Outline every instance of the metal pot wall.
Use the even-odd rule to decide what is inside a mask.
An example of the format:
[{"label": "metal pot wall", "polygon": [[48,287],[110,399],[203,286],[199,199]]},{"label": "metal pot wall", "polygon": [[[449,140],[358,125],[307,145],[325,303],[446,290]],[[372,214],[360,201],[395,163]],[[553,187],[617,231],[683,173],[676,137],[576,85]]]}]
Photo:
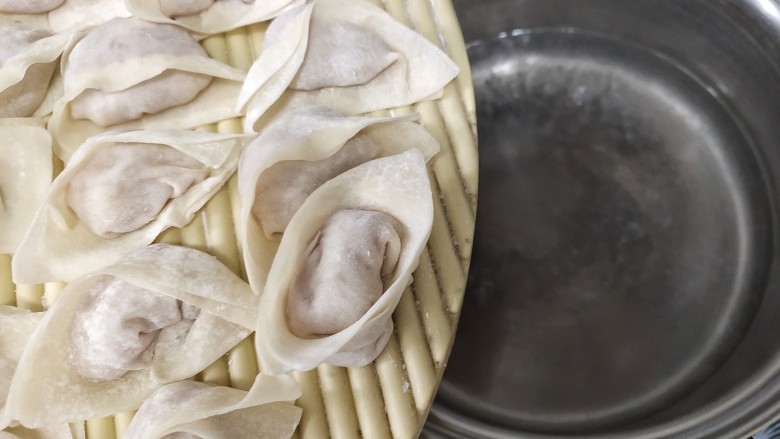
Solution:
[{"label": "metal pot wall", "polygon": [[456,343],[425,433],[428,437],[533,438],[587,437],[642,438],[744,438],[780,416],[780,211],[780,0],[455,0],[473,68],[480,133],[480,189],[476,237],[470,277]]}]

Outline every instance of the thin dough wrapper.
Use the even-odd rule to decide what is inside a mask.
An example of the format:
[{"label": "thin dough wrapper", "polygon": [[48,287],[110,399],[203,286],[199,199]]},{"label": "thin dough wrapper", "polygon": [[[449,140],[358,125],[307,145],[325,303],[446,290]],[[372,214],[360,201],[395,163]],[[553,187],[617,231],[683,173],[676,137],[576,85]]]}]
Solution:
[{"label": "thin dough wrapper", "polygon": [[159,3],[160,10],[165,16],[173,18],[177,16],[196,14],[208,8],[214,4],[215,0],[160,0]]},{"label": "thin dough wrapper", "polygon": [[5,419],[4,410],[11,381],[19,360],[27,346],[30,337],[38,327],[44,316],[44,312],[31,312],[24,309],[8,306],[0,306],[0,431],[0,439],[85,439],[83,423],[79,423],[72,425],[63,424],[43,427],[38,429],[30,429],[20,426],[7,426],[11,419]]},{"label": "thin dough wrapper", "polygon": [[[42,12],[28,13],[5,13],[0,10],[0,21],[18,23],[37,29],[46,29],[58,34],[76,32],[103,24],[115,18],[127,18],[131,17],[124,0],[35,0],[31,1],[23,0],[0,0],[0,5],[13,3],[24,4],[27,9],[31,10],[30,5],[37,3],[41,4],[35,8]],[[56,2],[61,3],[54,8],[47,11],[42,11],[44,2],[48,3],[47,8]]]},{"label": "thin dough wrapper", "polygon": [[[30,428],[103,416],[137,408],[146,397],[163,385],[191,377],[220,357],[250,333],[250,316],[254,317],[258,301],[248,286],[213,257],[194,249],[158,244],[132,253],[119,263],[77,279],[65,288],[29,340],[29,348],[24,351],[11,384],[6,409],[9,417]],[[189,320],[182,328],[181,321],[162,328],[153,344],[154,353],[141,370],[129,370],[116,379],[101,381],[83,376],[72,358],[72,332],[78,328],[73,322],[81,316],[85,300],[89,301],[103,283],[109,286],[122,282],[158,295],[167,296],[202,309],[196,316],[191,312],[182,313],[182,321]],[[118,321],[129,310],[110,308],[97,311],[115,313]]]},{"label": "thin dough wrapper", "polygon": [[357,114],[406,105],[434,97],[457,75],[458,69],[446,54],[423,37],[394,20],[390,15],[365,0],[315,0],[305,6],[289,11],[277,18],[269,27],[261,56],[250,69],[238,100],[239,109],[246,109],[245,132],[255,131],[261,118],[265,120],[290,109],[313,104],[325,106],[350,114]]},{"label": "thin dough wrapper", "polygon": [[158,1],[138,0],[126,0],[127,7],[135,17],[152,22],[171,24],[175,24],[200,34],[207,35],[225,32],[244,26],[268,20],[277,16],[293,7],[303,4],[304,0],[198,0],[194,1],[178,0],[162,0]]},{"label": "thin dough wrapper", "polygon": [[42,116],[51,112],[51,103],[63,94],[60,88],[50,86],[56,63],[66,46],[70,37],[69,35],[52,35],[47,31],[14,24],[0,24],[0,39],[4,44],[0,49],[0,118],[17,117]]},{"label": "thin dough wrapper", "polygon": [[12,262],[13,277],[16,283],[39,283],[57,280],[71,280],[86,272],[114,263],[131,251],[148,245],[167,227],[182,227],[190,222],[194,215],[234,172],[244,136],[181,131],[146,130],[102,134],[92,138],[83,145],[65,169],[54,181],[44,204],[37,212],[31,227]]},{"label": "thin dough wrapper", "polygon": [[[90,70],[114,63],[120,64],[132,59],[141,59],[148,54],[186,56],[208,58],[205,50],[185,32],[175,27],[148,23],[139,20],[117,19],[91,30],[70,52],[63,73],[66,83],[78,82],[78,77],[87,74]],[[127,88],[115,91],[106,91],[99,89],[86,89],[70,103],[72,116],[77,119],[87,119],[102,127],[118,124],[134,120],[145,114],[155,114],[168,108],[189,103],[210,83],[211,77],[203,74],[173,70],[168,70]]]},{"label": "thin dough wrapper", "polygon": [[[349,367],[360,367],[375,359],[384,346],[392,332],[391,316],[404,290],[409,284],[431,230],[433,211],[432,195],[424,157],[418,150],[413,149],[394,156],[377,159],[359,166],[329,181],[312,193],[290,222],[270,271],[265,289],[260,298],[256,335],[256,343],[262,371],[276,374],[296,370],[310,370],[322,362]],[[354,209],[384,213],[399,223],[400,253],[391,276],[383,280],[385,288],[381,295],[359,319],[344,329],[334,334],[318,338],[303,338],[295,335],[290,329],[287,310],[289,305],[295,298],[291,292],[301,275],[312,242],[335,212]],[[344,265],[340,274],[350,283],[350,277],[366,272],[365,267]],[[343,294],[334,290],[332,294]]]},{"label": "thin dough wrapper", "polygon": [[66,203],[91,232],[103,238],[113,238],[138,230],[155,219],[169,200],[182,196],[188,190],[208,177],[209,171],[197,160],[169,146],[153,144],[123,143],[109,146],[89,160],[79,174],[74,176],[67,188]]},{"label": "thin dough wrapper", "polygon": [[252,213],[253,219],[259,223],[265,235],[270,238],[275,237],[280,238],[290,220],[311,192],[324,182],[354,167],[378,157],[383,149],[367,135],[358,133],[350,139],[335,153],[329,157],[317,161],[297,160],[288,160],[276,163],[261,174],[257,182]]},{"label": "thin dough wrapper", "polygon": [[33,220],[35,213],[44,202],[51,183],[52,169],[51,136],[43,127],[43,122],[38,119],[0,119],[0,160],[0,253],[15,253]]},{"label": "thin dough wrapper", "polygon": [[167,70],[156,77],[140,83],[127,89],[114,92],[104,92],[93,89],[86,90],[71,103],[71,115],[77,119],[87,119],[101,127],[105,127],[130,121],[140,118],[145,114],[155,114],[175,106],[186,104],[195,98],[210,83],[211,78],[206,75],[171,70]]},{"label": "thin dough wrapper", "polygon": [[34,313],[24,309],[8,306],[0,306],[0,430],[5,429],[11,420],[5,417],[5,406],[12,378],[30,337],[38,326],[43,317],[44,313]]},{"label": "thin dough wrapper", "polygon": [[66,0],[66,2],[59,7],[48,13],[48,22],[51,29],[55,32],[74,32],[79,31],[103,24],[115,18],[127,18],[131,16],[125,4],[125,0]]},{"label": "thin dough wrapper", "polygon": [[207,439],[281,439],[291,437],[300,419],[301,409],[290,403],[302,395],[295,380],[288,376],[276,376],[259,375],[248,392],[236,389],[191,381],[184,381],[167,385],[161,388],[148,398],[140,408],[127,430],[124,439],[157,439],[175,434],[179,437]]},{"label": "thin dough wrapper", "polygon": [[[30,117],[40,105],[44,98],[55,67],[55,60],[45,63],[26,66],[22,80],[0,91],[0,117]],[[4,66],[13,57],[25,56],[31,50],[31,46],[37,41],[52,36],[47,32],[42,30],[13,25],[0,25],[0,40],[4,42],[0,49],[0,65]]]},{"label": "thin dough wrapper", "polygon": [[0,0],[0,13],[13,14],[41,14],[52,10],[60,6],[65,0]]},{"label": "thin dough wrapper", "polygon": [[233,105],[245,73],[208,57],[205,52],[189,34],[177,27],[128,19],[115,19],[93,29],[80,39],[63,57],[64,96],[55,106],[49,126],[57,142],[55,153],[67,161],[79,145],[90,136],[109,130],[145,128],[150,129],[185,129],[237,116]]},{"label": "thin dough wrapper", "polygon": [[411,121],[415,116],[391,118],[346,117],[335,111],[322,107],[304,107],[282,115],[245,148],[240,161],[238,175],[242,206],[240,232],[248,278],[255,293],[261,293],[278,244],[278,239],[297,210],[314,190],[328,180],[356,166],[378,157],[393,155],[411,148],[421,150],[427,161],[439,150],[438,142],[422,127]]}]

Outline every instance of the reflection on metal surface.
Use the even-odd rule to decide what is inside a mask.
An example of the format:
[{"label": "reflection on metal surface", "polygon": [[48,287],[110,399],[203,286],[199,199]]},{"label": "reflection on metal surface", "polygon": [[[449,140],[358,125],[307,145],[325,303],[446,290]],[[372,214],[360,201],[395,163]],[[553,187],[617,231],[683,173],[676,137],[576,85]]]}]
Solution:
[{"label": "reflection on metal surface", "polygon": [[776,2],[772,0],[754,0],[758,5],[766,14],[770,15],[775,18],[780,19],[780,8]]}]

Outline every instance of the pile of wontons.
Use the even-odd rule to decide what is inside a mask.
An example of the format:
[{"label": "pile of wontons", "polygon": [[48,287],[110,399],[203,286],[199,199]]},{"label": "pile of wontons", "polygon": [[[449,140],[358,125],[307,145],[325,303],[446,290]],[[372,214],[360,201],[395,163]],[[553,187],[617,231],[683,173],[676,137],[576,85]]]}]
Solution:
[{"label": "pile of wontons", "polygon": [[[0,0],[0,253],[12,254],[12,277],[17,285],[65,280],[68,285],[47,311],[38,313],[0,305],[0,438],[84,438],[83,420],[138,409],[126,438],[291,437],[302,414],[293,404],[301,390],[288,372],[309,370],[322,363],[358,368],[375,360],[393,331],[391,315],[408,283],[431,231],[433,207],[426,163],[440,148],[432,136],[411,117],[366,117],[358,115],[436,98],[459,71],[442,51],[365,0]],[[248,284],[210,255],[191,248],[152,243],[166,228],[185,226],[236,171],[241,204],[240,217],[235,219]],[[247,73],[210,58],[197,41],[209,35],[271,19],[260,56]],[[189,380],[253,332],[262,372],[248,392]],[[219,134],[195,131],[197,126],[243,116],[244,134]],[[52,151],[66,164],[52,182]]]}]

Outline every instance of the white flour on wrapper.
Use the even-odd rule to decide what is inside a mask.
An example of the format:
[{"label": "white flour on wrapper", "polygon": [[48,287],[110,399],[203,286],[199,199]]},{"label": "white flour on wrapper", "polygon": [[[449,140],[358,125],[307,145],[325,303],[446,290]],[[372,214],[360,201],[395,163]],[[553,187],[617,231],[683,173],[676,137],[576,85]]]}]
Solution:
[{"label": "white flour on wrapper", "polygon": [[[89,139],[77,152],[64,170],[54,181],[25,238],[12,261],[12,275],[15,283],[40,283],[58,280],[69,281],[83,274],[116,262],[129,252],[150,245],[161,232],[169,227],[183,227],[191,221],[198,210],[216,193],[235,170],[245,136],[173,130],[143,130],[106,133]],[[112,160],[127,156],[133,159]]]},{"label": "white flour on wrapper", "polygon": [[[5,415],[29,428],[95,418],[136,409],[146,398],[163,385],[192,377],[222,356],[250,333],[257,309],[257,299],[246,284],[211,255],[189,248],[163,244],[156,244],[131,253],[118,263],[76,279],[63,289],[28,341],[10,385]],[[154,300],[180,301],[183,305],[169,309],[158,309],[156,313],[169,312],[170,316],[154,317],[159,322],[166,319],[169,324],[161,324],[154,339],[146,340],[150,354],[129,362],[127,352],[119,352],[120,346],[130,345],[135,352],[146,353],[132,338],[142,336],[137,308],[103,307],[96,301],[108,287],[120,288],[124,285],[143,290]],[[103,357],[120,360],[110,365],[96,357],[82,354],[91,352],[89,346],[74,347],[74,343],[96,343],[99,347],[118,350]],[[112,371],[114,376],[94,377],[91,370]],[[131,337],[123,342],[105,343],[110,338]],[[112,303],[122,302],[122,293],[108,300]],[[96,325],[84,335],[84,324]],[[85,317],[97,313],[103,317]],[[192,306],[201,311],[192,313]]]},{"label": "white flour on wrapper", "polygon": [[409,149],[419,149],[427,161],[439,151],[439,145],[426,129],[413,122],[417,115],[379,118],[348,117],[328,108],[312,106],[294,110],[279,117],[245,147],[240,160],[238,174],[239,194],[241,198],[241,213],[238,231],[249,281],[254,291],[259,295],[262,291],[281,236],[285,231],[290,220],[311,193],[327,181],[348,170],[376,158],[397,154]]},{"label": "white flour on wrapper", "polygon": [[194,39],[182,29],[172,26],[127,19],[115,19],[80,36],[73,47],[64,53],[62,64],[64,95],[56,104],[48,127],[55,139],[55,151],[66,163],[78,147],[88,138],[99,133],[114,130],[141,129],[188,129],[238,116],[233,105],[245,75],[242,71],[210,58]]},{"label": "white flour on wrapper", "polygon": [[286,12],[271,23],[266,34],[262,53],[250,69],[238,100],[238,108],[246,111],[245,132],[257,131],[260,118],[267,120],[290,109],[308,105],[323,105],[348,114],[358,114],[412,104],[419,101],[438,97],[444,86],[457,76],[458,68],[443,51],[420,35],[398,22],[383,10],[364,0],[314,0],[306,5]]},{"label": "white flour on wrapper", "polygon": [[232,388],[191,381],[183,381],[166,385],[155,392],[142,404],[125,433],[124,439],[159,439],[163,437],[214,439],[290,439],[298,424],[303,410],[292,403],[302,395],[298,383],[290,376],[272,376],[259,374],[248,392]]},{"label": "white flour on wrapper", "polygon": [[16,118],[14,119],[0,119],[0,173],[0,254],[14,254],[21,243],[33,220],[37,211],[44,203],[51,183],[52,167],[51,137],[43,126],[43,121],[35,118]]},{"label": "white flour on wrapper", "polygon": [[[280,244],[260,300],[255,340],[261,369],[267,373],[279,374],[294,370],[311,370],[322,362],[347,367],[361,367],[374,360],[384,347],[393,330],[392,314],[404,290],[412,282],[412,275],[429,236],[433,217],[432,195],[424,156],[415,148],[400,154],[367,162],[329,181],[312,193],[290,222]],[[345,210],[358,210],[385,214],[394,220],[400,241],[400,253],[389,277],[374,265],[374,271],[350,257],[350,252],[361,249],[361,244],[329,246],[330,258],[342,258],[341,272],[329,274],[328,284],[315,291],[295,291],[304,271],[328,269],[329,265],[320,266],[312,245],[323,232],[323,228],[336,213]],[[290,327],[291,308],[314,305],[306,313],[322,313],[318,320],[322,321],[338,312],[358,317],[366,303],[352,303],[342,299],[361,292],[355,290],[370,281],[353,279],[356,276],[372,276],[380,279],[384,289],[379,298],[355,321],[344,329],[332,334],[320,334],[315,337],[302,337],[294,334]],[[339,310],[327,305],[329,295],[340,296],[332,301],[343,304]],[[316,301],[293,303],[311,294],[319,296]],[[371,237],[362,250],[370,250]]]}]

